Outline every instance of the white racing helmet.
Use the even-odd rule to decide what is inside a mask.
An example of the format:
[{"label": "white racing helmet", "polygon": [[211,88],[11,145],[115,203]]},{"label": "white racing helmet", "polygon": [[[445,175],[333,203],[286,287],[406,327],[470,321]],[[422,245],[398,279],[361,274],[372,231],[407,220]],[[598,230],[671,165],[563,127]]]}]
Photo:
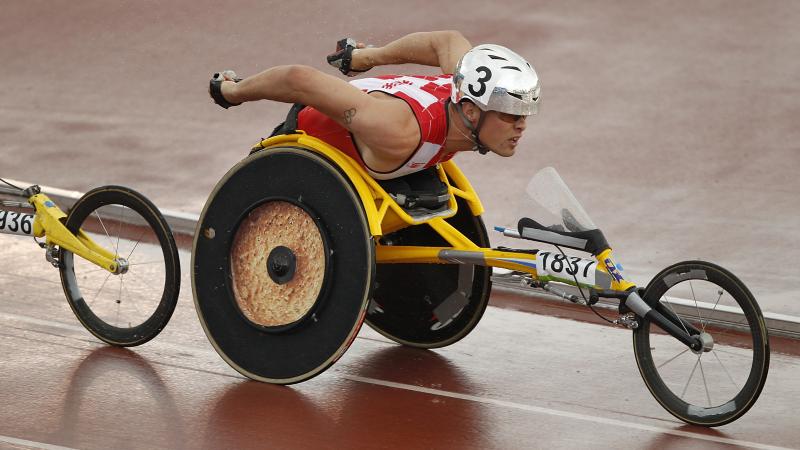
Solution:
[{"label": "white racing helmet", "polygon": [[456,104],[466,97],[484,111],[492,110],[517,115],[529,115],[538,113],[540,95],[540,83],[536,71],[524,58],[507,48],[493,44],[482,44],[468,51],[460,60],[453,75],[452,102]]}]

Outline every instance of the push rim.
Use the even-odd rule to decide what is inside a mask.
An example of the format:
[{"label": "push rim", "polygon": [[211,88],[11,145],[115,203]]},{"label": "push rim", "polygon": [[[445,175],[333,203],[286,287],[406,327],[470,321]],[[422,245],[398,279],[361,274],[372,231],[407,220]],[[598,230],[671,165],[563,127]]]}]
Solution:
[{"label": "push rim", "polygon": [[[335,166],[326,159],[302,148],[282,147],[255,152],[232,168],[215,187],[201,215],[194,241],[192,282],[197,313],[207,337],[222,358],[243,375],[256,380],[279,384],[289,384],[304,381],[326,370],[346,351],[359,330],[365,314],[374,272],[374,246],[362,206],[351,185]],[[298,321],[276,326],[263,326],[248,320],[238,306],[231,280],[230,257],[233,237],[251,211],[271,202],[287,202],[299,207],[312,218],[326,246],[325,279],[312,308]],[[272,246],[261,250],[268,260]]]}]

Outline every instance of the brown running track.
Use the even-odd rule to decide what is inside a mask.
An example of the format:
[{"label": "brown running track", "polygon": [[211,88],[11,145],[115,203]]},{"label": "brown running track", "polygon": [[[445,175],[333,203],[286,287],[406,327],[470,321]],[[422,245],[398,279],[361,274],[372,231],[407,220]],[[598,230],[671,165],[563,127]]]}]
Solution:
[{"label": "brown running track", "polygon": [[[0,16],[0,59],[6,89],[0,107],[0,176],[82,191],[107,183],[129,185],[146,194],[161,208],[198,213],[215,182],[285,115],[286,106],[265,102],[224,111],[211,103],[204,90],[211,71],[232,68],[243,76],[276,64],[301,63],[324,69],[324,58],[338,38],[350,35],[376,45],[413,31],[459,28],[473,42],[496,42],[513,48],[534,62],[544,83],[544,103],[513,160],[467,154],[457,158],[485,202],[487,226],[514,224],[524,206],[522,190],[537,168],[555,165],[605,232],[632,277],[643,283],[660,269],[680,259],[699,258],[715,261],[737,273],[751,287],[765,310],[799,316],[797,255],[800,119],[797,81],[800,77],[800,5],[796,2],[525,2],[376,2],[207,2],[10,2]],[[795,408],[800,391],[796,345],[785,343],[786,354],[774,354],[769,379],[759,402],[739,422],[711,431],[681,425],[651,400],[634,366],[629,332],[546,316],[492,308],[472,335],[452,347],[435,351],[404,350],[366,329],[332,371],[290,389],[244,381],[215,354],[201,332],[186,282],[176,315],[163,335],[134,351],[103,347],[77,324],[63,298],[56,274],[27,240],[0,235],[3,251],[0,261],[0,447],[23,448],[45,444],[82,448],[711,448],[752,443],[800,447]],[[431,69],[384,68],[374,73],[425,72]]]}]

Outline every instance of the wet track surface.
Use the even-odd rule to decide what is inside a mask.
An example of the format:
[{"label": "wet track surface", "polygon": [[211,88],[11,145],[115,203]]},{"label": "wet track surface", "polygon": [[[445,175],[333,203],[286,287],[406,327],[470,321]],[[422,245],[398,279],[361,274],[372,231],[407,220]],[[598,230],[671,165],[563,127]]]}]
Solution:
[{"label": "wet track surface", "polygon": [[[301,63],[321,68],[336,39],[348,35],[379,44],[413,31],[452,28],[462,30],[473,43],[493,41],[513,48],[532,60],[544,82],[544,103],[512,160],[466,154],[456,158],[485,202],[487,226],[514,224],[525,204],[523,189],[536,169],[554,164],[603,230],[634,281],[644,283],[663,267],[682,259],[709,259],[731,269],[751,288],[765,311],[800,316],[797,269],[800,177],[800,104],[798,100],[800,6],[793,2],[640,3],[518,2],[461,2],[433,7],[429,3],[353,2],[332,11],[329,3],[195,2],[110,4],[102,2],[59,3],[32,1],[7,4],[0,19],[0,58],[8,91],[0,104],[0,176],[82,191],[107,183],[127,185],[143,192],[162,208],[197,213],[217,180],[285,115],[286,106],[264,102],[224,111],[211,103],[205,92],[209,73],[231,67],[244,76],[276,64]],[[796,341],[774,339],[769,378],[758,402],[741,420],[713,430],[687,426],[670,415],[651,398],[636,368],[629,331],[607,327],[573,309],[545,307],[540,300],[498,290],[476,331],[455,345],[434,352],[402,348],[365,327],[348,352],[330,370],[305,383],[284,388],[245,380],[216,354],[202,332],[192,303],[188,253],[182,252],[183,290],[173,321],[157,339],[131,350],[110,348],[81,328],[64,299],[57,273],[30,240],[1,235],[0,247],[0,448],[444,448],[800,448],[796,407],[800,394],[800,363]],[[493,235],[493,245],[512,244]],[[409,70],[385,68],[376,74]]]},{"label": "wet track surface", "polygon": [[[130,350],[110,347],[99,342],[80,326],[61,295],[57,272],[42,260],[29,258],[27,242],[13,241],[3,250],[13,258],[26,259],[44,275],[37,280],[18,268],[0,263],[0,292],[5,300],[0,316],[0,350],[3,360],[0,424],[0,447],[15,443],[36,448],[48,444],[72,448],[492,448],[617,448],[622,441],[635,448],[797,447],[798,437],[793,410],[800,391],[796,379],[800,366],[795,342],[781,343],[795,354],[773,350],[769,379],[757,404],[738,422],[713,430],[685,425],[665,412],[650,396],[636,368],[629,331],[583,322],[490,306],[481,323],[469,337],[448,348],[431,351],[403,348],[365,327],[350,349],[333,368],[306,383],[284,387],[249,381],[234,371],[214,352],[199,326],[189,290],[184,288],[178,308],[168,328],[152,342]],[[499,291],[492,302],[508,307],[507,294]]]}]

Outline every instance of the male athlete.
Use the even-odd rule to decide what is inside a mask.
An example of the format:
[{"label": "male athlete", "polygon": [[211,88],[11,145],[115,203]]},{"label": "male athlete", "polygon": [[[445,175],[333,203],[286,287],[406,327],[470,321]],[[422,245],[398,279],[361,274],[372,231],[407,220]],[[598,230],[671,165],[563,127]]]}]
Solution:
[{"label": "male athlete", "polygon": [[381,180],[393,179],[425,169],[450,159],[456,152],[468,150],[490,151],[505,157],[512,155],[526,127],[526,116],[537,113],[540,100],[540,83],[534,68],[519,55],[504,47],[488,44],[473,47],[458,31],[436,31],[410,34],[382,47],[368,48],[351,40],[340,41],[334,54],[328,56],[328,61],[346,75],[352,76],[380,65],[410,63],[441,67],[443,76],[382,76],[355,80],[349,83],[308,66],[297,65],[277,66],[240,81],[231,70],[215,74],[210,83],[209,92],[216,103],[224,108],[262,99],[305,105],[297,116],[297,128],[338,148],[363,165],[374,178]]}]

